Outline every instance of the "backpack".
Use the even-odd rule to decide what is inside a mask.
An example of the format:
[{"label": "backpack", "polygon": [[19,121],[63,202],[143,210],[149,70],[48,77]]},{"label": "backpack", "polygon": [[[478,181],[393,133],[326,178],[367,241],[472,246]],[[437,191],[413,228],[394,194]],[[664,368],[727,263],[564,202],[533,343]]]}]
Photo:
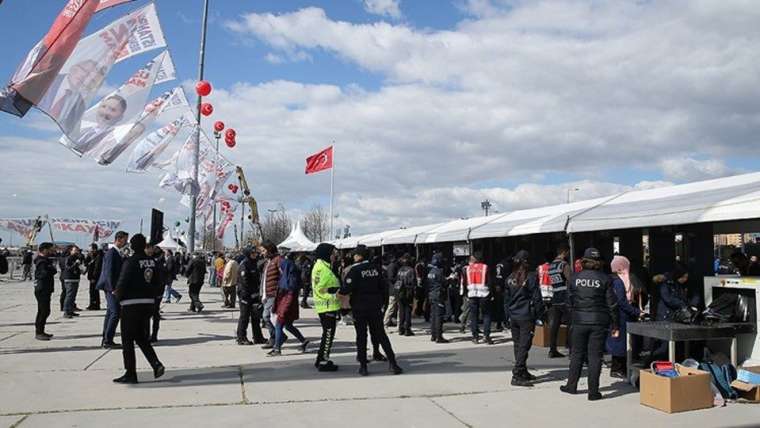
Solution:
[{"label": "backpack", "polygon": [[417,283],[415,270],[407,266],[403,266],[398,272],[396,281],[394,287],[398,298],[407,301],[414,297],[414,289]]},{"label": "backpack", "polygon": [[737,372],[733,365],[729,364],[725,364],[721,366],[712,362],[703,362],[699,364],[699,369],[710,373],[713,385],[717,388],[721,395],[725,399],[738,399],[738,394],[733,389],[730,384],[737,378]]},{"label": "backpack", "polygon": [[748,304],[748,299],[742,295],[728,293],[724,293],[715,299],[705,310],[702,315],[706,324],[729,322],[748,322],[755,315]]}]

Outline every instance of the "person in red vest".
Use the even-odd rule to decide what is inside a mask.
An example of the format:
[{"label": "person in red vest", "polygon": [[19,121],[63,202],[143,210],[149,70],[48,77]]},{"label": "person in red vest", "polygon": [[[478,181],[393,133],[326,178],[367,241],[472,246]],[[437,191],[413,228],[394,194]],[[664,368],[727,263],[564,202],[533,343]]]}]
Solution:
[{"label": "person in red vest", "polygon": [[488,267],[483,261],[482,253],[476,251],[470,258],[470,262],[466,270],[467,282],[467,295],[469,302],[470,326],[473,343],[478,344],[480,339],[478,328],[479,320],[482,310],[483,322],[483,331],[485,343],[490,344],[494,344],[490,336],[491,318],[489,300],[491,296],[490,285],[488,279]]}]

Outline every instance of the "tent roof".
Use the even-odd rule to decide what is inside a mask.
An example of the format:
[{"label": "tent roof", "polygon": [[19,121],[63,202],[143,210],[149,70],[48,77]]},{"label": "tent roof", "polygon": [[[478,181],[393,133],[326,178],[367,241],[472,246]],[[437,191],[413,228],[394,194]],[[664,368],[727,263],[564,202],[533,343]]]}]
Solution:
[{"label": "tent roof", "polygon": [[515,211],[490,216],[456,220],[450,222],[398,229],[339,240],[332,242],[339,248],[354,248],[358,243],[370,246],[461,241],[476,239],[560,232],[581,232],[687,224],[760,218],[760,172],[661,188],[625,192],[605,197],[565,204]]},{"label": "tent roof", "polygon": [[173,250],[180,248],[180,247],[179,243],[172,238],[168,233],[166,233],[163,240],[157,245],[159,248]]},{"label": "tent roof", "polygon": [[295,252],[307,252],[314,251],[317,245],[306,237],[307,236],[303,233],[299,220],[291,231],[290,235],[276,247],[283,247]]}]

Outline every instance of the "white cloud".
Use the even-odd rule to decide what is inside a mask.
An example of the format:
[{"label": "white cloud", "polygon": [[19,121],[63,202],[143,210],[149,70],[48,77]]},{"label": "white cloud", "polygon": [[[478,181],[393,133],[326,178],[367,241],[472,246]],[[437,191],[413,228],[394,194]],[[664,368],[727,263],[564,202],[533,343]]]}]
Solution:
[{"label": "white cloud", "polygon": [[727,176],[739,173],[739,172],[728,167],[723,161],[714,159],[700,160],[688,157],[666,159],[661,162],[661,167],[666,178],[676,181],[683,182],[702,180]]},{"label": "white cloud", "polygon": [[402,14],[400,8],[400,0],[363,0],[365,10],[369,13],[377,15],[391,17],[397,19],[401,18]]}]

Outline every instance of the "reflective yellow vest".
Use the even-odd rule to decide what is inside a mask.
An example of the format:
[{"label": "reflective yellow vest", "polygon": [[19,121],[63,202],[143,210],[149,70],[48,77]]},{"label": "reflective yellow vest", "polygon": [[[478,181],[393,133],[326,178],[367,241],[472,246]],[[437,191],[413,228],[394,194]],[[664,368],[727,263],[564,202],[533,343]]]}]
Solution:
[{"label": "reflective yellow vest", "polygon": [[317,313],[323,313],[341,310],[341,305],[336,295],[328,293],[328,288],[339,288],[340,286],[338,279],[332,271],[329,264],[319,258],[315,263],[311,275],[312,286],[315,309]]}]

